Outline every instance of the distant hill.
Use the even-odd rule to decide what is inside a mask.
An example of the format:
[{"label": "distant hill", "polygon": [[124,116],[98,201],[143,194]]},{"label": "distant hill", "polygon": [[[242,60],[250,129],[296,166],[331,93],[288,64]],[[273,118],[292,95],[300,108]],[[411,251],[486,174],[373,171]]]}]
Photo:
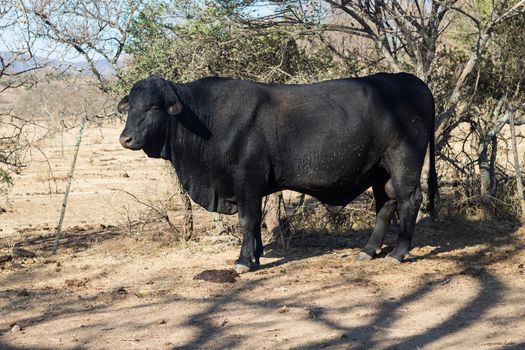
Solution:
[{"label": "distant hill", "polygon": [[[5,65],[9,65],[8,71],[12,73],[19,73],[36,67],[40,67],[44,66],[56,68],[67,73],[71,74],[89,76],[93,75],[88,63],[84,61],[65,61],[54,59],[50,59],[37,56],[30,57],[29,55],[22,55],[16,59],[11,52],[5,51],[0,51],[0,56],[3,60]],[[104,59],[95,60],[95,66],[100,73],[105,76],[115,76],[115,71],[110,63]],[[4,68],[2,63],[0,60],[0,69]]]}]

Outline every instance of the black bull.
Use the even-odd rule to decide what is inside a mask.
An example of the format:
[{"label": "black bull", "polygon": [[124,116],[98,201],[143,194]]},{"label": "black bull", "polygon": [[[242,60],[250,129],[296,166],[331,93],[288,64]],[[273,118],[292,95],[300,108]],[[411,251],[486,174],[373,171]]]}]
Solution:
[{"label": "black bull", "polygon": [[260,235],[262,196],[284,189],[306,193],[329,205],[344,206],[371,186],[376,200],[377,222],[368,242],[359,255],[358,259],[369,259],[379,252],[388,227],[396,210],[400,220],[398,240],[389,256],[401,261],[409,251],[417,214],[421,203],[420,179],[426,151],[429,146],[429,209],[433,211],[433,202],[437,187],[434,154],[434,102],[431,92],[424,82],[411,74],[380,74],[367,77],[335,80],[308,85],[265,84],[225,78],[206,78],[184,84],[176,84],[154,76],[137,82],[119,104],[119,111],[129,115],[119,141],[126,149],[143,150],[150,157],[167,159],[171,161],[183,186],[193,200],[208,210],[228,214],[238,213],[243,233],[241,252],[235,266],[238,271],[245,271],[257,267],[264,250]]}]

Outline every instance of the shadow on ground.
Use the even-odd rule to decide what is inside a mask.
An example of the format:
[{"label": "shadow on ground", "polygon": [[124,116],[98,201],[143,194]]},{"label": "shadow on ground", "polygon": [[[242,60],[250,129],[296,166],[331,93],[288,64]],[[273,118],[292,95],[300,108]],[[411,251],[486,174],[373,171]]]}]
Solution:
[{"label": "shadow on ground", "polygon": [[[118,227],[101,225],[96,228],[92,226],[82,227],[76,227],[70,228],[61,232],[58,244],[58,248],[70,252],[79,252],[87,250],[94,244],[115,238],[119,235]],[[21,248],[29,250],[38,255],[49,255],[52,250],[56,236],[55,232],[35,232],[35,234],[27,235],[24,239],[17,242],[14,245]]]}]

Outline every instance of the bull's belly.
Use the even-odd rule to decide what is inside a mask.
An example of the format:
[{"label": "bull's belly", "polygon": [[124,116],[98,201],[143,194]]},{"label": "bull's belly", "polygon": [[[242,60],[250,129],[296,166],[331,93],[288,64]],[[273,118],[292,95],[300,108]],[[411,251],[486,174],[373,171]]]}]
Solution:
[{"label": "bull's belly", "polygon": [[310,195],[320,200],[321,202],[332,205],[345,205],[347,204],[366,190],[376,181],[379,171],[379,167],[374,167],[362,172],[351,172],[344,174],[329,174],[323,173],[309,174],[306,172],[288,181],[281,183],[279,187],[283,189],[287,189]]},{"label": "bull's belly", "polygon": [[304,190],[329,194],[333,193],[335,194],[348,191],[360,186],[363,182],[367,182],[371,175],[376,172],[379,166],[380,160],[362,158],[358,159],[355,158],[350,160],[346,159],[336,160],[329,162],[307,162],[299,164],[290,164],[290,166],[276,171],[277,179],[277,183],[283,187],[291,187],[300,188]]},{"label": "bull's belly", "polygon": [[342,137],[334,139],[333,137],[313,145],[301,147],[308,141],[301,140],[292,142],[297,146],[292,149],[285,150],[276,157],[274,172],[277,183],[284,188],[295,188],[304,191],[329,194],[336,194],[349,192],[362,185],[381,163],[382,152],[371,145],[367,138],[361,140],[356,136],[347,139]]}]

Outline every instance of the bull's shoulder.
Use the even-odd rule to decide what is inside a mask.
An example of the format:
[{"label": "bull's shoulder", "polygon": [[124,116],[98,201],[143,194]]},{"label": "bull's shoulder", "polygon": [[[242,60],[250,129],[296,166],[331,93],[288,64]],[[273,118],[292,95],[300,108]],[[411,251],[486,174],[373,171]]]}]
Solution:
[{"label": "bull's shoulder", "polygon": [[266,84],[244,80],[225,77],[206,77],[184,84],[182,84],[184,89],[190,90],[193,96],[211,102],[215,100],[222,100],[227,99],[230,101],[242,100],[244,104],[249,103],[253,103],[257,100],[268,95],[268,91],[271,90],[270,84]]},{"label": "bull's shoulder", "polygon": [[194,89],[198,89],[200,88],[204,89],[212,87],[219,87],[223,89],[234,89],[254,87],[257,85],[263,85],[259,83],[246,80],[231,78],[232,77],[213,76],[209,76],[184,84]]},{"label": "bull's shoulder", "polygon": [[223,83],[227,81],[235,80],[229,77],[217,76],[207,76],[198,79],[192,82],[194,84],[206,84]]},{"label": "bull's shoulder", "polygon": [[358,79],[379,80],[403,81],[417,81],[422,82],[422,80],[415,75],[411,73],[405,72],[391,73],[383,72],[379,72],[381,73],[376,73],[371,75],[358,78]]}]

